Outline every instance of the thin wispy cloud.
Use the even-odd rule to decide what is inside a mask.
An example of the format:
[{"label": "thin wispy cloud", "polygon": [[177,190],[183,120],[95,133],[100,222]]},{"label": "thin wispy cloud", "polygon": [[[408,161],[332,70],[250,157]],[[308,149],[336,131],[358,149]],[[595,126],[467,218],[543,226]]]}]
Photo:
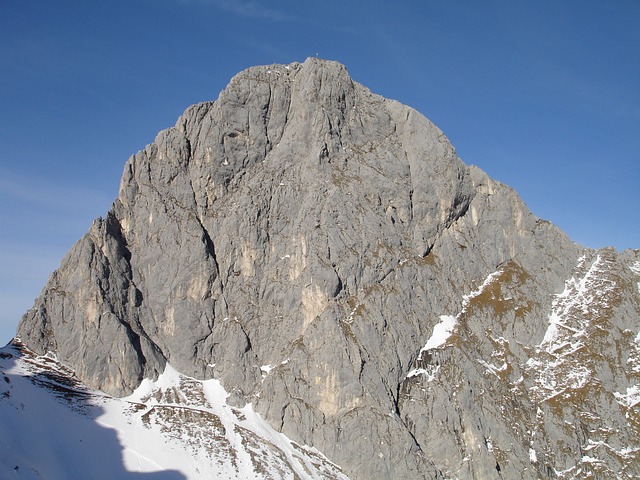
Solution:
[{"label": "thin wispy cloud", "polygon": [[61,185],[43,180],[36,177],[30,178],[2,169],[0,181],[0,197],[5,202],[39,208],[46,211],[50,210],[82,212],[95,211],[96,207],[108,208],[112,199],[108,198],[106,194],[97,190],[74,185]]},{"label": "thin wispy cloud", "polygon": [[195,3],[204,4],[213,6],[221,10],[243,17],[268,20],[278,22],[282,22],[293,21],[295,17],[275,9],[267,7],[262,3],[254,1],[213,0],[183,0],[184,4]]}]

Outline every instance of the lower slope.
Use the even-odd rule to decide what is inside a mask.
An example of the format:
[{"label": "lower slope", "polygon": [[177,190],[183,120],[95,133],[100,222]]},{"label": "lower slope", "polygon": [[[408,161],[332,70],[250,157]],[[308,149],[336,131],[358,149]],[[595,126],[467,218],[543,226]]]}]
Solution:
[{"label": "lower slope", "polygon": [[257,479],[348,479],[339,469],[315,449],[299,445],[274,430],[248,405],[240,410],[226,404],[227,394],[216,379],[203,382],[178,374],[169,364],[156,382],[146,380],[129,398],[115,398],[83,385],[70,370],[51,357],[35,355],[18,342],[14,342],[0,350],[0,439],[0,477],[26,479],[120,479],[179,480],[252,478]]}]

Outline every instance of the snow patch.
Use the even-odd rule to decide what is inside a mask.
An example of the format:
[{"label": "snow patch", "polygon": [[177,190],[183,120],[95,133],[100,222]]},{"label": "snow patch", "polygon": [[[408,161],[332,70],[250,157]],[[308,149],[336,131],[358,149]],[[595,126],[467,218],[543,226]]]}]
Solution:
[{"label": "snow patch", "polygon": [[493,446],[490,438],[487,438],[485,441],[486,446],[488,451],[491,452],[493,452]]},{"label": "snow patch", "polygon": [[630,458],[632,457],[639,452],[640,452],[640,448],[636,448],[626,447],[616,452],[620,455],[625,458]]},{"label": "snow patch", "polygon": [[168,363],[166,363],[164,372],[155,381],[145,378],[134,392],[129,396],[124,399],[131,402],[147,402],[158,403],[153,398],[152,393],[156,390],[165,391],[170,388],[179,387],[181,374]]},{"label": "snow patch", "polygon": [[361,303],[356,303],[352,310],[344,321],[345,323],[350,324],[352,323],[355,315],[359,308],[363,306],[363,304]]},{"label": "snow patch", "polygon": [[626,394],[618,392],[613,392],[619,404],[629,409],[633,408],[640,403],[640,385],[635,385],[626,388]]},{"label": "snow patch", "polygon": [[581,462],[583,463],[600,464],[604,463],[602,460],[597,458],[586,455],[581,458]]},{"label": "snow patch", "polygon": [[422,375],[426,377],[426,381],[429,382],[435,380],[437,373],[440,369],[440,365],[434,366],[430,365],[425,368],[420,368],[414,369],[409,372],[406,377],[409,378]]},{"label": "snow patch", "polygon": [[453,332],[457,324],[457,320],[456,317],[449,315],[440,315],[440,322],[434,326],[432,334],[425,345],[420,351],[418,358],[420,360],[423,352],[440,347],[445,344]]},{"label": "snow patch", "polygon": [[458,316],[465,312],[468,306],[473,299],[481,294],[487,286],[491,284],[495,278],[497,278],[502,272],[501,268],[492,273],[487,276],[477,290],[475,290],[463,296],[462,309]]},{"label": "snow patch", "polygon": [[499,378],[498,372],[502,372],[507,370],[508,366],[509,365],[505,362],[500,366],[498,367],[485,361],[480,359],[476,359],[477,362],[481,365],[485,367],[487,372],[492,374]]}]

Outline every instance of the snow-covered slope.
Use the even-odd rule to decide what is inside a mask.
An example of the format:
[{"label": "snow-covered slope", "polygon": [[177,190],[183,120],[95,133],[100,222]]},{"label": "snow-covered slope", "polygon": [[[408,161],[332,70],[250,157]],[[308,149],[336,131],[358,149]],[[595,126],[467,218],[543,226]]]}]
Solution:
[{"label": "snow-covered slope", "polygon": [[72,372],[50,357],[37,356],[15,341],[0,351],[0,479],[147,479],[160,480],[249,478],[254,479],[348,479],[340,470],[315,449],[298,445],[274,430],[248,405],[240,410],[226,404],[227,394],[217,380],[198,381],[180,374],[169,365],[155,383],[147,380],[129,397],[118,399],[89,388],[78,381]]}]

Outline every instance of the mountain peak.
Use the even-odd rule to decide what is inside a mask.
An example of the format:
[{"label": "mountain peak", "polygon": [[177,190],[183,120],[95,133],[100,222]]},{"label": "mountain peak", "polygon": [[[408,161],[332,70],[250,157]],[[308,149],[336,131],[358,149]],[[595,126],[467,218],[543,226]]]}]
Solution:
[{"label": "mountain peak", "polygon": [[[85,383],[115,395],[128,395],[146,378],[155,380],[169,364],[187,377],[218,380],[230,394],[228,402],[239,406],[249,403],[276,429],[299,443],[316,446],[352,478],[479,478],[498,474],[508,478],[549,478],[556,472],[599,472],[599,463],[581,461],[586,440],[567,431],[565,420],[589,429],[598,421],[612,421],[620,431],[614,451],[630,452],[623,468],[632,473],[639,446],[637,423],[624,424],[633,401],[618,402],[638,381],[632,355],[620,357],[615,351],[636,349],[639,301],[634,275],[639,253],[606,253],[606,269],[595,251],[581,249],[553,225],[535,217],[513,190],[460,160],[443,132],[415,110],[374,94],[350,78],[344,65],[311,57],[306,62],[249,68],[235,76],[216,101],[190,106],[172,128],[159,133],[154,143],[127,160],[115,205],[71,249],[17,329],[27,347],[42,355],[51,351]],[[550,364],[544,340],[550,327],[571,329],[562,301],[563,295],[601,295],[611,300],[598,303],[591,297],[593,333],[578,342],[602,353],[588,369],[598,380],[583,382],[566,373],[562,392],[549,383],[560,379],[543,373]],[[613,286],[609,290],[565,289],[569,279],[581,277],[588,265],[598,265],[597,273]],[[599,457],[610,471],[622,466],[617,453],[606,451]],[[608,377],[602,373],[614,358],[622,366]],[[605,385],[596,404],[588,394],[598,385]],[[588,440],[610,442],[600,432]],[[569,413],[554,408],[560,398]]]}]

